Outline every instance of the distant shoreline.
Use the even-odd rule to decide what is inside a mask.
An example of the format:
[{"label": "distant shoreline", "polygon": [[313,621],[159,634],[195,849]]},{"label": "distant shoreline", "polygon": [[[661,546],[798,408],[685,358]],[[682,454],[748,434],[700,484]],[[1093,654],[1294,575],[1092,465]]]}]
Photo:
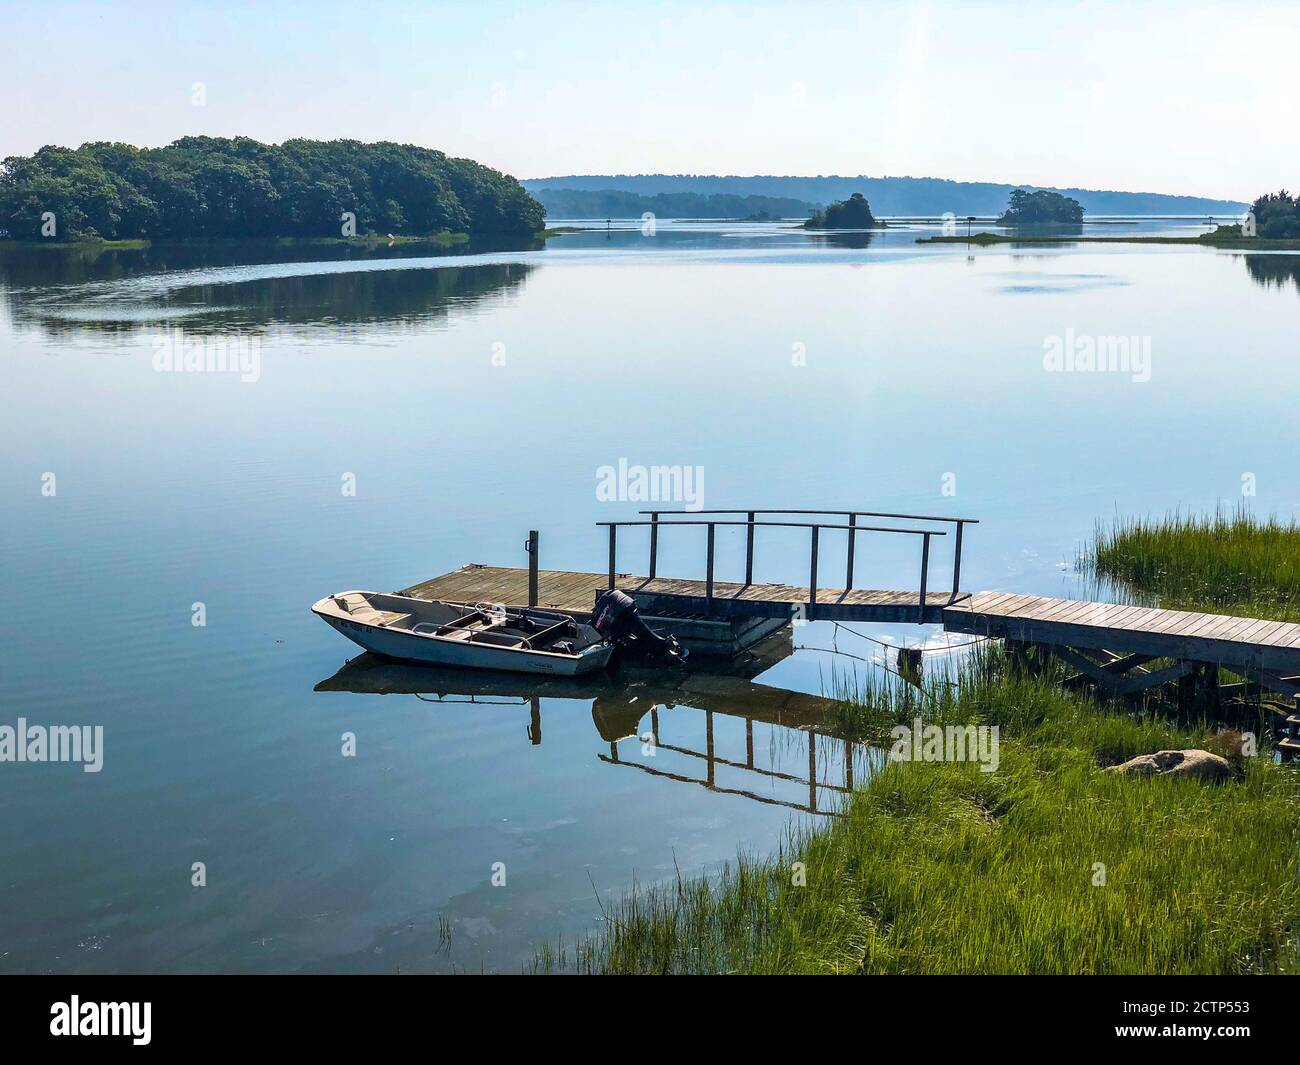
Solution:
[{"label": "distant shoreline", "polygon": [[1239,250],[1300,249],[1300,239],[1234,238],[1217,238],[1210,234],[1195,236],[1013,236],[982,232],[969,236],[934,236],[917,238],[917,244],[976,244],[982,246],[1005,244],[1107,243],[1188,245]]},{"label": "distant shoreline", "polygon": [[[368,246],[427,243],[445,247],[471,242],[471,235],[464,233],[442,232],[425,236],[398,234],[364,234],[351,237],[217,237],[191,238],[166,238],[155,241],[147,238],[62,240],[22,240],[10,238],[0,239],[0,248],[32,249],[36,248],[55,249],[92,248],[102,250],[142,250],[156,245],[196,247],[206,245],[256,244],[286,246],[320,246],[359,245]],[[541,237],[556,231],[545,230],[534,235]]]}]

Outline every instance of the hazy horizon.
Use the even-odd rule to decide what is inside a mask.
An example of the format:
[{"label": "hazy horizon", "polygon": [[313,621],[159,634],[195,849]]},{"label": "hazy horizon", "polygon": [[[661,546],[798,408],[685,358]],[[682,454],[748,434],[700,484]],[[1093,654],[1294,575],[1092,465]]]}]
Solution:
[{"label": "hazy horizon", "polygon": [[[274,143],[295,137],[398,141],[436,148],[527,179],[580,174],[836,175],[902,176],[1243,200],[1296,183],[1294,159],[1282,131],[1295,126],[1300,108],[1290,82],[1289,48],[1300,35],[1300,5],[1201,3],[1083,4],[1025,9],[1009,3],[954,4],[935,0],[858,5],[822,0],[802,5],[633,3],[610,9],[560,1],[540,7],[493,1],[419,6],[380,0],[360,10],[329,2],[262,7],[241,1],[188,9],[183,24],[158,0],[119,9],[82,0],[53,0],[38,7],[3,1],[0,90],[11,103],[0,129],[0,155],[29,154],[43,145],[107,140],[157,146],[187,135],[246,136]],[[1156,24],[1177,27],[1177,33],[1150,34]]]},{"label": "hazy horizon", "polygon": [[[513,174],[522,184],[576,178],[588,179],[607,176],[612,178],[663,177],[720,178],[742,180],[765,178],[814,179],[821,178],[850,180],[855,179],[888,180],[892,179],[950,181],[965,184],[996,184],[1039,188],[1080,189],[1085,187],[1075,182],[1048,186],[1010,178],[971,178],[940,174],[831,173],[803,174],[790,172],[780,173],[727,174],[696,171],[671,172],[663,171],[594,171],[582,173],[575,172],[541,175]],[[1141,195],[1186,196],[1200,198],[1232,200],[1249,204],[1256,197],[1208,196],[1204,194],[1167,189],[1143,188],[1106,188],[1089,186],[1088,191]]]}]

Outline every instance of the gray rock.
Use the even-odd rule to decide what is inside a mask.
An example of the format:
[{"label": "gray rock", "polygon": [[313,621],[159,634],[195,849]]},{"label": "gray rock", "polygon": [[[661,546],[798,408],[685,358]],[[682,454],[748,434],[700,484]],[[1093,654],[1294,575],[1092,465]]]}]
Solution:
[{"label": "gray rock", "polygon": [[1167,775],[1186,776],[1215,782],[1227,780],[1235,776],[1231,764],[1221,756],[1199,749],[1189,749],[1180,751],[1166,750],[1136,757],[1122,764],[1109,768],[1110,772],[1141,775]]}]

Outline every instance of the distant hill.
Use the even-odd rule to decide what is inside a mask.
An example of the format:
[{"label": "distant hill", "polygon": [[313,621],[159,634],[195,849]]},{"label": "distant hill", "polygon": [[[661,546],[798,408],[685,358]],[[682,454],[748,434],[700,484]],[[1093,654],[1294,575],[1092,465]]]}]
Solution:
[{"label": "distant hill", "polygon": [[806,218],[814,211],[814,205],[798,199],[762,195],[702,194],[691,192],[676,192],[648,195],[617,189],[586,190],[546,186],[533,193],[546,209],[548,217],[554,219],[603,218],[612,217],[623,218],[638,217],[647,212],[663,218],[712,218],[743,219],[763,215],[775,218]]},{"label": "distant hill", "polygon": [[[999,215],[1006,209],[1010,193],[1017,188],[1035,191],[1041,186],[955,181],[934,178],[843,176],[731,176],[650,174],[646,175],[572,175],[522,180],[523,187],[546,203],[546,190],[570,190],[590,192],[618,191],[645,196],[690,193],[701,196],[729,195],[785,198],[821,207],[859,191],[869,200],[875,216],[921,215],[938,217],[949,210],[956,214]],[[1140,193],[1071,188],[1047,188],[1080,201],[1088,214],[1243,214],[1248,205],[1242,202],[1144,192]],[[709,212],[730,217],[730,212]]]}]

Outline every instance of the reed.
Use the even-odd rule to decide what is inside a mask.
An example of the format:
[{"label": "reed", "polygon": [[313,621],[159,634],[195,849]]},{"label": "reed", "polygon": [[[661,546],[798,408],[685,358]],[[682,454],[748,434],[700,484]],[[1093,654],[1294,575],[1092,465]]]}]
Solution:
[{"label": "reed", "polygon": [[1264,758],[1239,759],[1240,778],[1216,787],[1188,780],[1135,778],[1106,773],[1105,765],[1164,747],[1215,746],[1210,726],[1177,727],[1152,715],[1106,706],[1061,690],[1051,680],[1009,674],[994,647],[919,689],[890,681],[838,692],[842,727],[885,742],[889,726],[920,716],[925,722],[998,725],[1001,737],[999,770],[988,774],[970,762],[887,762],[852,796],[842,816],[816,829],[793,834],[775,856],[761,861],[743,855],[715,878],[686,878],[633,891],[605,916],[601,929],[566,951],[539,951],[534,970],[621,973],[1241,973],[1292,971],[1300,964],[1300,787],[1293,772]]},{"label": "reed", "polygon": [[1092,545],[1081,561],[1084,567],[1128,590],[1155,596],[1162,605],[1222,612],[1282,620],[1300,620],[1300,525],[1272,517],[1258,518],[1243,506],[1229,512],[1219,508],[1213,515],[1170,514],[1162,518],[1116,519],[1109,527],[1098,525]]}]

